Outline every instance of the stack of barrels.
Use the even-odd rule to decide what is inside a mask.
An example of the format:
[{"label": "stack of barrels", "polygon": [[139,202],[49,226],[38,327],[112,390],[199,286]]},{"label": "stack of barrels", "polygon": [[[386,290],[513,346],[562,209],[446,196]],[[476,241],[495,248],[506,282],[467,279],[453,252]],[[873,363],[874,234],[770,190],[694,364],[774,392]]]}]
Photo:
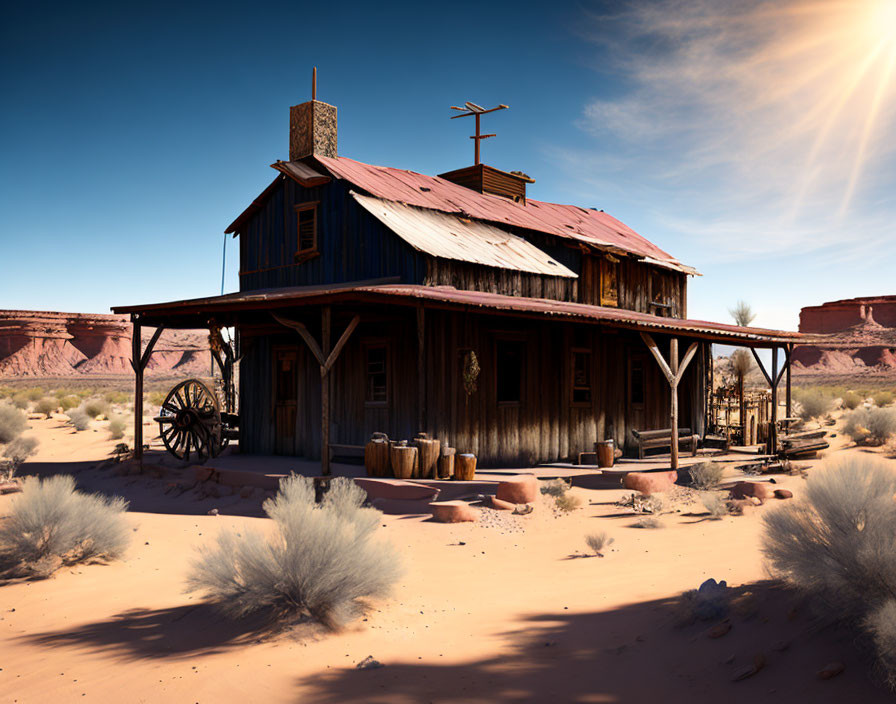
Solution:
[{"label": "stack of barrels", "polygon": [[437,439],[429,437],[427,433],[421,432],[410,442],[404,440],[392,442],[385,433],[375,432],[365,446],[364,460],[368,476],[375,477],[394,477],[400,479],[445,479],[472,480],[475,474],[476,458],[471,454],[456,454],[455,449],[443,444]]}]

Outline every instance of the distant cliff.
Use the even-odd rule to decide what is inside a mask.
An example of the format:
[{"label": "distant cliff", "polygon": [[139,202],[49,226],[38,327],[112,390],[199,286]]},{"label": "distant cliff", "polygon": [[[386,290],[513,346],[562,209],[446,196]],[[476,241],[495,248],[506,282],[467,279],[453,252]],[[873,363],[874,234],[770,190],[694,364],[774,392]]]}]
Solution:
[{"label": "distant cliff", "polygon": [[[62,377],[91,375],[102,376],[131,374],[131,326],[127,316],[104,314],[82,314],[36,311],[0,310],[0,378],[21,377]],[[147,365],[147,374],[195,376],[208,375],[210,358],[206,331],[165,330],[157,343]],[[152,329],[143,329],[144,344],[152,334]]]},{"label": "distant cliff", "polygon": [[869,373],[873,372],[896,373],[896,295],[858,298],[829,302],[822,305],[803,308],[800,314],[800,332],[821,335],[817,344],[800,346],[794,350],[794,371],[814,372],[834,374]]}]

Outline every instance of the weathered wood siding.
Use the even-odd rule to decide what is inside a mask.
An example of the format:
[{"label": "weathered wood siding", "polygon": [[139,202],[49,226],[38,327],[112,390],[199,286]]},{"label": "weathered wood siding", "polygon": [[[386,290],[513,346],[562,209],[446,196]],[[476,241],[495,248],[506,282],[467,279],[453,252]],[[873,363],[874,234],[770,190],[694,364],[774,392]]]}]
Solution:
[{"label": "weathered wood siding", "polygon": [[[393,439],[409,439],[422,429],[459,450],[476,453],[482,466],[528,466],[541,462],[576,460],[579,452],[593,450],[594,441],[612,437],[619,446],[631,446],[631,431],[669,427],[670,389],[638,334],[555,321],[543,322],[433,310],[425,311],[425,428],[418,427],[417,331],[415,310],[397,307],[385,312],[361,311],[362,322],[343,351],[331,374],[331,443],[363,445],[374,431],[386,432]],[[298,350],[298,410],[296,416],[296,454],[312,458],[320,456],[320,377],[318,365],[296,333],[252,335],[251,331],[241,331],[245,354],[241,364],[241,445],[245,452],[267,454],[276,451],[272,359],[277,346],[291,345]],[[518,339],[524,348],[523,396],[519,404],[498,404],[495,375],[497,339]],[[703,432],[702,358],[698,356],[684,375],[679,395],[681,425]],[[366,403],[365,345],[387,343],[388,403]],[[592,402],[572,403],[572,349],[591,351]],[[631,407],[629,389],[629,359],[640,356],[644,361],[645,404],[641,410]],[[482,369],[475,393],[467,396],[462,383],[463,354],[474,349]],[[334,310],[332,332],[334,342],[352,314]],[[668,339],[656,334],[658,344],[668,355]],[[681,340],[683,354],[688,341]]]},{"label": "weathered wood siding", "polygon": [[[625,309],[670,317],[687,318],[687,274],[651,265],[629,257],[615,257],[618,261],[618,307]],[[583,254],[580,267],[574,270],[579,273],[579,302],[595,305],[601,305],[600,289],[601,283],[601,257]],[[654,303],[665,304],[659,307]]]}]

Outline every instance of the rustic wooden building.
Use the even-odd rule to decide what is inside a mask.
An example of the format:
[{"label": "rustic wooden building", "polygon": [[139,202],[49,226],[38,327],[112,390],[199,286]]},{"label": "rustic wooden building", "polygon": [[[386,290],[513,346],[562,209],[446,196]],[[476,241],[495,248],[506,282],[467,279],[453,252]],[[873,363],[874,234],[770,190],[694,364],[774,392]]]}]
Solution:
[{"label": "rustic wooden building", "polygon": [[[677,400],[680,422],[702,435],[706,416],[706,371],[711,341],[789,349],[797,334],[687,320],[687,278],[697,273],[602,210],[536,201],[528,197],[529,177],[479,164],[433,177],[399,169],[365,164],[337,155],[336,108],[314,100],[290,109],[290,160],[275,162],[276,178],[226,230],[240,240],[240,292],[212,298],[116,308],[132,315],[135,325],[180,327],[233,326],[238,339],[240,450],[247,453],[296,455],[328,461],[332,447],[360,446],[377,430],[402,439],[424,430],[461,451],[474,452],[483,466],[516,466],[573,459],[605,438],[630,448],[633,431],[669,427]],[[143,352],[135,347],[135,369],[139,370]]]}]

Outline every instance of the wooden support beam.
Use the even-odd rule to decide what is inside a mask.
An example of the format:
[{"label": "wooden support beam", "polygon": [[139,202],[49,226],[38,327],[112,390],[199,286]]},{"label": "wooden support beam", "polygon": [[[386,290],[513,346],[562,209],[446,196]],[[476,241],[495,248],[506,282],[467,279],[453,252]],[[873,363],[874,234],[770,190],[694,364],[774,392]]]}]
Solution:
[{"label": "wooden support beam", "polygon": [[418,387],[418,431],[426,432],[426,410],[425,365],[425,313],[422,305],[418,305],[416,309],[417,325],[417,365]]},{"label": "wooden support beam", "polygon": [[786,355],[786,417],[791,418],[792,416],[792,386],[791,371],[793,348],[794,347],[793,343],[788,343]]},{"label": "wooden support beam", "polygon": [[325,366],[326,360],[321,349],[317,342],[309,332],[304,324],[300,322],[291,320],[272,313],[272,315],[276,321],[285,326],[294,329],[304,340],[315,358],[321,366]]},{"label": "wooden support beam", "polygon": [[161,325],[156,328],[145,350],[142,350],[142,326],[138,318],[134,318],[132,333],[132,358],[130,362],[135,374],[134,423],[134,457],[142,466],[143,450],[143,407],[144,373],[155,345],[164,329]]},{"label": "wooden support beam", "polygon": [[360,321],[360,315],[355,315],[350,322],[332,350],[327,357],[325,362],[322,366],[321,375],[328,374],[331,370],[343,348],[353,332],[357,327]]}]

